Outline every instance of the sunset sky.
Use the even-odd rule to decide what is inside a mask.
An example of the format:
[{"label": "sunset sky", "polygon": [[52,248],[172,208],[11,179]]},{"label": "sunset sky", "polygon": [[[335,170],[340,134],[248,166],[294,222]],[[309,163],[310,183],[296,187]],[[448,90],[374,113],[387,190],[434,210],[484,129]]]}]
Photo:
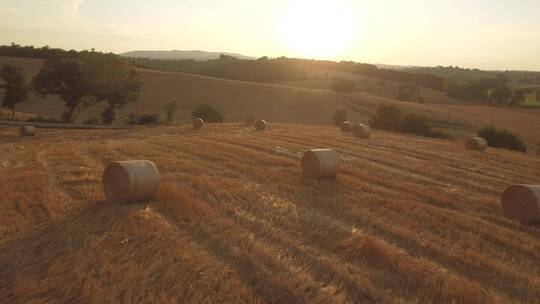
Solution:
[{"label": "sunset sky", "polygon": [[540,1],[536,0],[408,0],[381,0],[377,1],[347,0],[322,1],[294,0],[251,1],[247,0],[164,0],[143,1],[125,0],[0,0],[0,44],[7,44],[13,42],[24,45],[47,45],[64,48],[85,49],[95,48],[102,51],[123,52],[132,50],[169,49],[220,51],[235,52],[252,56],[287,56],[404,65],[457,65],[466,67],[488,69],[515,69],[540,70]]}]

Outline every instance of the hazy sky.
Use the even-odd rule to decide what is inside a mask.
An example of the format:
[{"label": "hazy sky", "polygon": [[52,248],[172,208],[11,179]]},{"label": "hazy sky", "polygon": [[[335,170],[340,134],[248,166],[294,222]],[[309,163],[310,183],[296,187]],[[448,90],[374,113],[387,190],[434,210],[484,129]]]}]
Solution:
[{"label": "hazy sky", "polygon": [[406,65],[455,65],[488,69],[517,69],[540,70],[540,0],[362,0],[336,0],[332,1],[306,0],[158,0],[146,1],[124,0],[0,0],[0,43],[5,44],[12,42],[39,46],[46,45],[63,48],[88,49],[117,52],[145,49],[194,49],[235,52],[255,56],[289,56]]}]

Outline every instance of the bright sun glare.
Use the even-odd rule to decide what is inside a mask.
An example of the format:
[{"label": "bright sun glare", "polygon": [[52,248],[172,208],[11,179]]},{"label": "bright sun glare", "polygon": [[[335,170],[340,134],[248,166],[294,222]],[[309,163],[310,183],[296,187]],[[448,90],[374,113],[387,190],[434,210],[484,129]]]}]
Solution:
[{"label": "bright sun glare", "polygon": [[332,58],[351,44],[356,34],[357,29],[354,26],[352,14],[347,6],[343,1],[305,0],[297,0],[295,1],[290,1],[281,21],[281,37],[288,48],[297,55],[301,56],[317,58]]}]

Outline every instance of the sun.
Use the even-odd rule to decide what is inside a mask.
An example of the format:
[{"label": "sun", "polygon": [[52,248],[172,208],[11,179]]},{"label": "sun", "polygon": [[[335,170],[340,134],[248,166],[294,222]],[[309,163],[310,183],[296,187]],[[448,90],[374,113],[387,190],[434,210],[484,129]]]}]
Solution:
[{"label": "sun", "polygon": [[280,35],[281,39],[287,48],[293,53],[298,56],[322,59],[331,59],[337,55],[353,42],[357,34],[357,30],[354,25],[354,19],[350,11],[345,2],[341,1],[305,0],[297,0],[295,1],[289,1],[281,19],[280,30]]}]

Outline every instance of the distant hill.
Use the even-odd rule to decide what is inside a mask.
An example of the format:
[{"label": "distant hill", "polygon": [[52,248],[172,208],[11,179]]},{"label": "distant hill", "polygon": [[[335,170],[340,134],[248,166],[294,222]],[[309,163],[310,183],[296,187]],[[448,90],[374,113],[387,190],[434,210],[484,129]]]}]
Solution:
[{"label": "distant hill", "polygon": [[239,59],[256,59],[256,57],[252,57],[234,53],[220,52],[209,52],[197,50],[188,50],[186,51],[182,50],[160,51],[151,50],[149,51],[133,51],[120,54],[121,56],[128,57],[142,58],[159,59],[178,60],[191,59],[199,61],[203,61],[217,59],[219,58],[221,54],[235,57]]},{"label": "distant hill", "polygon": [[380,64],[373,64],[376,66],[381,69],[399,70],[409,69],[413,69],[417,67],[414,66],[400,65]]}]

